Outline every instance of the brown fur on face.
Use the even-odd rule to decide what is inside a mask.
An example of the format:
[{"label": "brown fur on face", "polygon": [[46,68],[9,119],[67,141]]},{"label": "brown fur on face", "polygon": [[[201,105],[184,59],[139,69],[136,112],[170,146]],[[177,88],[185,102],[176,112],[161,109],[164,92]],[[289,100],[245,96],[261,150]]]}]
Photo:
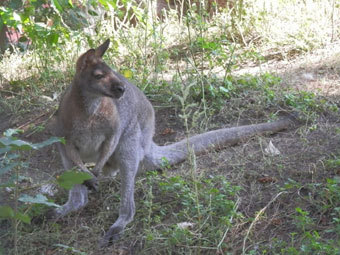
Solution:
[{"label": "brown fur on face", "polygon": [[78,60],[76,66],[75,84],[82,86],[82,91],[87,91],[90,93],[101,95],[114,98],[119,98],[124,94],[125,88],[123,82],[101,58],[103,53],[99,50],[90,49],[90,50],[83,54]]}]

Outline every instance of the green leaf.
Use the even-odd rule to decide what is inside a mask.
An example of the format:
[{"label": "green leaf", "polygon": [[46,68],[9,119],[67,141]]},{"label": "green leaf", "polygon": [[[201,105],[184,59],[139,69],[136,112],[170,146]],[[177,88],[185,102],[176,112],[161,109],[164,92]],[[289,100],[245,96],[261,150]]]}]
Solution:
[{"label": "green leaf", "polygon": [[92,176],[88,173],[77,171],[67,171],[57,178],[57,180],[58,184],[62,187],[68,190],[72,188],[74,184],[81,184],[86,180],[92,179]]},{"label": "green leaf", "polygon": [[21,8],[22,8],[23,4],[23,1],[21,0],[12,0],[7,2],[8,4],[7,6],[15,10],[17,10]]},{"label": "green leaf", "polygon": [[15,183],[12,181],[7,182],[2,184],[0,184],[0,188],[11,187],[11,188],[15,187]]},{"label": "green leaf", "polygon": [[14,149],[19,150],[27,150],[34,149],[34,146],[30,143],[25,141],[13,139],[12,137],[2,137],[4,138],[0,138],[0,146],[1,144],[6,147],[9,146],[10,146]]},{"label": "green leaf", "polygon": [[12,163],[11,163],[2,168],[0,168],[0,175],[4,174],[11,170],[13,168],[19,165],[19,164],[18,162],[14,162]]},{"label": "green leaf", "polygon": [[25,223],[30,224],[31,220],[31,219],[28,215],[18,212],[17,212],[14,217],[15,218]]},{"label": "green leaf", "polygon": [[0,145],[6,147],[10,146],[11,147],[15,150],[29,150],[34,149],[36,150],[46,146],[52,144],[56,142],[61,142],[63,141],[61,138],[53,137],[43,142],[34,144],[21,140],[12,138],[13,137],[2,137],[4,138],[0,138]]},{"label": "green leaf", "polygon": [[9,218],[13,218],[15,214],[14,213],[13,209],[9,206],[0,206],[0,218],[4,218],[8,219]]},{"label": "green leaf", "polygon": [[18,200],[22,202],[28,203],[41,204],[48,205],[46,206],[60,207],[60,206],[52,202],[48,202],[48,200],[44,195],[40,194],[38,194],[34,197],[30,196],[26,194],[23,194]]},{"label": "green leaf", "polygon": [[98,16],[98,13],[94,10],[89,9],[88,11],[89,15],[94,16]]},{"label": "green leaf", "polygon": [[229,89],[226,88],[222,86],[219,87],[219,88],[221,92],[228,93],[230,92]]},{"label": "green leaf", "polygon": [[108,1],[106,0],[98,0],[100,4],[101,3],[105,9],[108,9]]},{"label": "green leaf", "polygon": [[10,137],[17,134],[22,133],[23,131],[19,129],[10,129],[6,130],[3,134],[4,134],[4,136]]},{"label": "green leaf", "polygon": [[64,140],[64,139],[56,137],[52,137],[47,140],[43,142],[34,144],[35,148],[38,149],[39,149],[52,144],[58,142],[63,142]]},{"label": "green leaf", "polygon": [[71,7],[72,9],[74,7],[72,1],[73,0],[68,0],[68,3]]},{"label": "green leaf", "polygon": [[62,12],[63,10],[63,9],[58,0],[53,0],[51,1],[52,3],[59,12]]},{"label": "green leaf", "polygon": [[4,148],[0,148],[0,154],[3,154],[12,150],[11,149],[10,147],[6,147]]},{"label": "green leaf", "polygon": [[13,153],[9,154],[7,154],[6,156],[6,160],[7,159],[11,160],[19,158],[19,154]]},{"label": "green leaf", "polygon": [[47,40],[48,44],[54,45],[57,44],[59,37],[59,36],[56,32],[52,32],[47,36]]},{"label": "green leaf", "polygon": [[335,176],[333,179],[335,183],[340,184],[340,177],[339,176]]}]

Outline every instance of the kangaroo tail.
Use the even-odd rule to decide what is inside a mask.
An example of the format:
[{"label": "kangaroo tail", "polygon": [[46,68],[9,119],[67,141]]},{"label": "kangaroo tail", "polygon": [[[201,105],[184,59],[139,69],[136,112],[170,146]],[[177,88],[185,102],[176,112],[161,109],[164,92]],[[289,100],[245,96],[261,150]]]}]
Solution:
[{"label": "kangaroo tail", "polygon": [[189,153],[189,147],[197,155],[205,152],[214,148],[219,149],[229,145],[233,145],[250,136],[262,134],[268,132],[274,133],[287,128],[293,124],[292,118],[286,118],[273,122],[249,125],[215,130],[194,136],[166,146],[159,146],[153,142],[149,152],[145,157],[143,161],[143,168],[150,170],[151,169],[159,169],[166,163],[171,165],[179,163],[185,160]]}]

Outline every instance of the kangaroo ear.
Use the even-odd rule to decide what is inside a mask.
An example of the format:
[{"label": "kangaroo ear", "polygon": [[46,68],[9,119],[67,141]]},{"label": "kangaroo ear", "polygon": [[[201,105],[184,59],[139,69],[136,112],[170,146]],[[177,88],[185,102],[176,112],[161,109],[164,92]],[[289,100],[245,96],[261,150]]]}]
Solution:
[{"label": "kangaroo ear", "polygon": [[84,69],[86,68],[86,66],[94,62],[95,56],[95,50],[93,49],[91,49],[89,50],[78,58],[76,65],[76,69],[78,73],[79,72]]},{"label": "kangaroo ear", "polygon": [[95,49],[95,53],[96,57],[102,57],[108,48],[110,41],[110,39],[107,39],[104,43],[97,48]]}]

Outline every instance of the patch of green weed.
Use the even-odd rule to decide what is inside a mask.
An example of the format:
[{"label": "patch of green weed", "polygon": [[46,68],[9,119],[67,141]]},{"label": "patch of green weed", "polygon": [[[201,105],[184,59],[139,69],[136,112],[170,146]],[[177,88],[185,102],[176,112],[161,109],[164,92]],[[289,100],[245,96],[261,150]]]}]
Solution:
[{"label": "patch of green weed", "polygon": [[155,252],[160,249],[165,249],[169,252],[177,251],[181,253],[197,251],[203,254],[212,250],[216,251],[229,246],[223,240],[228,229],[232,228],[232,223],[241,216],[237,211],[237,205],[236,201],[240,187],[231,185],[223,176],[215,176],[199,177],[196,183],[192,179],[179,176],[174,176],[160,175],[154,172],[150,172],[146,179],[145,199],[139,201],[141,204],[136,215],[136,222],[140,221],[143,225],[143,248],[142,253]]},{"label": "patch of green weed", "polygon": [[[311,201],[310,205],[304,209],[297,207],[294,214],[291,216],[292,222],[296,227],[295,231],[290,233],[291,241],[289,242],[277,239],[273,243],[276,252],[280,254],[327,254],[334,255],[339,254],[340,250],[340,182],[339,178],[326,179],[328,180],[325,184],[319,183],[304,185],[316,199]],[[300,185],[293,185],[300,189]]]}]

